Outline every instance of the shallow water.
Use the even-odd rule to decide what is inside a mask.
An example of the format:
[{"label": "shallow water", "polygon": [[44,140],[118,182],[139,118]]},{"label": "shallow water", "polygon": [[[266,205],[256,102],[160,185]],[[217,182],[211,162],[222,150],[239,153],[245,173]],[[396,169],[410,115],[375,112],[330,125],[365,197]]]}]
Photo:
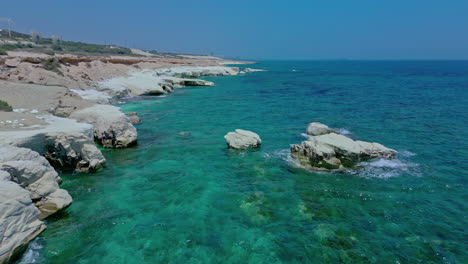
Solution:
[{"label": "shallow water", "polygon": [[[139,133],[139,146],[131,149],[103,151],[108,160],[108,168],[95,174],[65,175],[63,186],[74,198],[73,206],[48,222],[48,229],[31,244],[20,263],[464,263],[468,263],[466,182],[468,163],[468,62],[381,62],[325,61],[321,62],[264,62],[256,66],[269,70],[244,76],[204,78],[217,83],[215,87],[199,87],[179,89],[164,97],[132,101],[122,106],[126,112],[137,111],[144,122],[137,126]],[[294,162],[288,158],[288,145],[301,142],[306,126],[311,121],[318,121],[345,132],[353,138],[381,143],[400,152],[397,159],[392,161],[378,160],[366,163],[361,170],[335,173],[308,172],[294,167]],[[263,144],[259,150],[237,151],[227,149],[223,136],[236,128],[251,130],[262,136]]]}]

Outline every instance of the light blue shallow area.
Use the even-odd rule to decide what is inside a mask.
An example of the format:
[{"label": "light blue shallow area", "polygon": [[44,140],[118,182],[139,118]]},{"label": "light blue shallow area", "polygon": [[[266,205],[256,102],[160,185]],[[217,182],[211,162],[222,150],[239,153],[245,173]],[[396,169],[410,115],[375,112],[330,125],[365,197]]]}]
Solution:
[{"label": "light blue shallow area", "polygon": [[[195,87],[179,89],[163,97],[153,97],[130,101],[121,107],[127,112],[137,111],[144,122],[137,126],[140,144],[135,148],[120,150],[103,150],[108,162],[108,168],[95,174],[64,175],[63,187],[75,198],[72,206],[48,222],[48,229],[32,243],[21,261],[25,263],[267,263],[468,263],[467,231],[468,105],[468,62],[460,61],[380,62],[336,61],[264,62],[254,66],[269,70],[242,76],[204,78],[216,83],[216,87]],[[394,161],[376,160],[356,171],[329,173],[317,173],[295,168],[288,157],[290,144],[303,142],[306,125],[312,121],[319,121],[348,134],[352,138],[381,143],[400,152]],[[236,151],[227,149],[223,135],[237,128],[254,131],[262,137],[263,145],[258,150]]]}]

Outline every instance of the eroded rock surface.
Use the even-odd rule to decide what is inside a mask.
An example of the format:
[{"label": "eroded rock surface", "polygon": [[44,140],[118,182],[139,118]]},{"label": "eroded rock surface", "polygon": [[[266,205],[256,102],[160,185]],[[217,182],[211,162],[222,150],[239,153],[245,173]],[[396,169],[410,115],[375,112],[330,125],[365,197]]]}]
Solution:
[{"label": "eroded rock surface", "polygon": [[382,158],[389,159],[394,158],[397,152],[378,143],[373,143],[362,141],[356,141],[345,136],[334,133],[321,135],[312,137],[298,145],[294,145],[290,148],[292,157],[298,161],[303,168],[314,170],[328,170],[350,168],[354,167],[359,161],[376,158]]},{"label": "eroded rock surface", "polygon": [[103,146],[107,148],[124,148],[136,144],[137,140],[137,132],[127,116],[117,107],[109,105],[96,105],[71,113],[70,118],[76,119],[81,122],[92,124],[94,127],[94,138]]},{"label": "eroded rock surface", "polygon": [[30,197],[29,192],[20,187],[17,183],[10,181],[4,181],[0,180],[0,263],[6,263],[16,254],[20,253],[26,244],[42,232],[47,227],[43,222],[39,220],[40,212],[34,205]]},{"label": "eroded rock surface", "polygon": [[225,139],[227,143],[230,148],[239,149],[245,149],[259,147],[261,144],[261,140],[258,134],[257,134],[253,132],[240,129],[236,129],[234,132],[230,132],[224,136]]},{"label": "eroded rock surface", "polygon": [[14,182],[27,191],[31,200],[34,202],[41,212],[41,218],[44,218],[68,206],[72,203],[72,199],[68,192],[59,187],[60,178],[57,173],[49,164],[45,158],[41,157],[38,153],[28,149],[11,146],[4,146],[0,148],[0,170],[7,172],[10,176],[10,181]]},{"label": "eroded rock surface", "polygon": [[306,132],[308,135],[317,136],[332,133],[337,133],[338,135],[338,132],[321,123],[317,122],[311,122],[307,127]]}]

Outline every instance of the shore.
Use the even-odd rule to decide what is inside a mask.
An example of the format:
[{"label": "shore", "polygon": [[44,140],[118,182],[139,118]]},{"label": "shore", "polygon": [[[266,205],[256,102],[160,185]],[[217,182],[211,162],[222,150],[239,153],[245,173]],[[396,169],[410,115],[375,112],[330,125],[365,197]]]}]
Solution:
[{"label": "shore", "polygon": [[27,244],[46,228],[43,219],[70,206],[73,200],[66,190],[60,188],[61,179],[58,172],[64,171],[93,172],[105,168],[106,160],[95,143],[107,148],[124,148],[136,145],[138,141],[138,132],[134,125],[141,122],[136,113],[124,114],[117,105],[127,97],[161,95],[186,86],[211,86],[215,84],[198,78],[204,76],[230,76],[243,74],[258,70],[246,68],[224,66],[228,64],[250,64],[250,62],[237,62],[206,56],[196,56],[156,57],[112,56],[108,57],[67,55],[47,56],[38,53],[20,52],[11,52],[6,56],[0,56],[0,99],[12,107],[12,111],[0,112],[0,263],[5,263],[19,255]]}]

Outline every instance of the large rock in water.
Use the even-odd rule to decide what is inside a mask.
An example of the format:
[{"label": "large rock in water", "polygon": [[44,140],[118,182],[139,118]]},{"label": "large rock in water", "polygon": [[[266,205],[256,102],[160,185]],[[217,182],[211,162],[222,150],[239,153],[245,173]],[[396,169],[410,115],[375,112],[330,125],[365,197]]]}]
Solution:
[{"label": "large rock in water", "polygon": [[314,170],[327,170],[351,168],[361,161],[374,158],[383,158],[387,159],[394,158],[397,152],[378,143],[373,143],[361,141],[355,141],[345,136],[334,133],[330,133],[324,135],[314,136],[298,145],[294,145],[290,148],[292,157],[296,159],[304,168]]},{"label": "large rock in water", "polygon": [[76,119],[81,122],[92,124],[94,127],[94,138],[103,146],[107,148],[124,148],[136,144],[137,140],[137,133],[136,129],[132,124],[127,116],[117,107],[109,105],[96,105],[71,113],[70,118]]},{"label": "large rock in water", "polygon": [[28,192],[22,188],[16,183],[9,181],[4,181],[0,180],[0,263],[5,263],[7,262],[18,253],[25,248],[26,244],[42,232],[47,226],[41,221],[39,219],[40,212],[34,205],[31,200]]},{"label": "large rock in water", "polygon": [[45,138],[46,150],[45,156],[50,163],[56,168],[67,171],[74,170],[86,172],[94,172],[105,165],[106,160],[99,149],[95,145],[91,139],[85,135],[80,133],[48,133]]},{"label": "large rock in water", "polygon": [[[38,153],[28,149],[11,146],[4,146],[0,148],[0,170],[8,173],[10,181],[14,182],[24,189],[29,193],[29,198],[34,202],[41,212],[41,218],[44,218],[68,206],[72,203],[72,199],[68,192],[59,188],[60,178],[44,157],[41,157]],[[5,176],[1,178],[9,179]]]},{"label": "large rock in water", "polygon": [[332,133],[339,133],[325,125],[318,122],[311,122],[307,127],[306,132],[308,135],[317,136]]},{"label": "large rock in water", "polygon": [[239,149],[245,149],[249,148],[258,147],[261,145],[261,140],[258,134],[257,134],[253,132],[240,129],[236,129],[234,132],[230,132],[224,136],[228,145],[230,148]]}]

